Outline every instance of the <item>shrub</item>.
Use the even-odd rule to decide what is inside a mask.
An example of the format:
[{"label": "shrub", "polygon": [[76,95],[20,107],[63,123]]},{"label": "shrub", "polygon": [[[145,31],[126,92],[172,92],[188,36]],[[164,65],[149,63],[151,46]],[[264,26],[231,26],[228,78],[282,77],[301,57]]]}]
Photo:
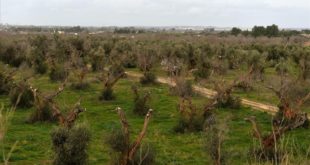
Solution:
[{"label": "shrub", "polygon": [[47,64],[42,62],[39,62],[35,64],[34,67],[35,72],[39,74],[45,74],[47,72],[48,68]]},{"label": "shrub", "polygon": [[178,78],[180,79],[177,79],[175,83],[177,84],[175,86],[170,88],[170,91],[171,93],[180,97],[191,97],[193,94],[192,84],[191,81],[182,79]]},{"label": "shrub", "polygon": [[[136,165],[149,165],[154,164],[156,155],[155,152],[154,147],[151,145],[147,145],[141,145],[134,157],[134,159],[130,162],[127,164]],[[105,142],[105,143],[109,145],[114,152],[120,153],[128,148],[125,147],[127,146],[126,142],[126,138],[122,131],[119,129],[114,129],[110,135],[106,137]],[[121,160],[120,159],[119,157],[115,157],[112,161],[112,164],[119,164]]]},{"label": "shrub", "polygon": [[196,81],[200,79],[205,79],[209,78],[210,74],[211,76],[212,67],[210,63],[208,62],[204,62],[200,64],[199,63],[197,70],[194,71],[193,74],[195,78]]},{"label": "shrub", "polygon": [[227,97],[218,97],[217,100],[217,106],[219,107],[226,108],[239,109],[241,106],[241,99],[239,97],[229,96]]},{"label": "shrub", "polygon": [[102,92],[101,96],[98,98],[101,100],[111,100],[115,99],[115,96],[114,96],[112,87],[105,87],[103,91]]},{"label": "shrub", "polygon": [[190,98],[184,99],[184,97],[180,103],[179,102],[178,109],[179,113],[180,111],[180,116],[179,120],[177,124],[173,129],[174,131],[179,133],[194,132],[202,131],[204,129],[206,120],[206,117],[204,116],[202,111],[197,111],[197,109],[192,103]]},{"label": "shrub", "polygon": [[51,70],[51,71],[49,75],[50,80],[53,81],[63,81],[67,78],[69,74],[65,67],[63,65],[59,64],[60,65],[55,65]]},{"label": "shrub", "polygon": [[12,86],[13,79],[9,76],[8,76],[4,73],[0,72],[0,95],[3,94],[9,94],[10,90],[11,90]]},{"label": "shrub", "polygon": [[147,114],[147,113],[150,108],[149,104],[150,98],[150,92],[144,92],[141,97],[141,95],[138,90],[137,87],[133,86],[132,89],[135,95],[134,102],[134,107],[133,111],[135,115],[136,114],[142,116],[146,114]]},{"label": "shrub", "polygon": [[228,153],[227,152],[223,146],[224,140],[225,140],[225,136],[227,133],[228,128],[226,128],[226,123],[223,121],[220,122],[222,123],[217,123],[211,126],[206,129],[206,143],[205,148],[215,165],[226,164],[225,161],[227,158]]},{"label": "shrub", "polygon": [[125,136],[121,130],[122,129],[113,129],[113,131],[109,134],[110,135],[106,137],[105,141],[106,145],[107,143],[111,148],[112,149],[117,152],[120,152],[126,149],[126,144],[125,140],[126,142]]},{"label": "shrub", "polygon": [[29,123],[44,122],[51,122],[56,121],[56,118],[53,116],[52,111],[52,106],[49,104],[45,102],[44,102],[40,105],[35,105],[36,107],[35,109],[30,116],[27,122]]},{"label": "shrub", "polygon": [[71,86],[73,89],[78,90],[82,90],[86,89],[91,85],[87,82],[81,82],[79,83],[72,83]]},{"label": "shrub", "polygon": [[12,43],[6,47],[4,51],[0,56],[0,60],[7,64],[8,64],[14,67],[19,67],[21,64],[25,59],[25,57],[20,54],[23,54],[23,49],[19,46],[21,45],[16,45],[16,43]]},{"label": "shrub", "polygon": [[142,164],[153,164],[155,159],[155,156],[153,148],[148,147],[147,149],[142,145],[142,141],[145,135],[147,130],[148,124],[152,115],[153,110],[150,109],[146,115],[144,121],[142,130],[134,141],[131,141],[131,137],[129,129],[129,125],[124,112],[121,108],[116,108],[117,112],[120,118],[121,124],[122,124],[121,128],[119,128],[115,130],[113,130],[111,134],[107,136],[105,141],[111,148],[113,152],[111,152],[112,158],[112,164],[116,164],[116,165],[120,164],[127,165],[131,164],[135,165]]},{"label": "shrub", "polygon": [[70,128],[60,127],[53,130],[51,134],[52,140],[53,150],[55,155],[54,156],[53,164],[58,165],[83,165],[87,164],[88,156],[87,151],[88,145],[90,141],[90,131],[83,125],[79,125],[72,128]]},{"label": "shrub", "polygon": [[137,152],[132,162],[130,162],[130,164],[135,165],[150,165],[155,164],[156,152],[153,146],[148,144],[146,145],[142,145],[138,151]]},{"label": "shrub", "polygon": [[241,81],[243,82],[238,83],[235,87],[242,90],[246,92],[251,91],[253,91],[253,87],[250,83],[246,81]]},{"label": "shrub", "polygon": [[155,84],[156,82],[156,75],[153,73],[149,71],[148,72],[144,72],[143,77],[140,78],[140,83],[143,84]]},{"label": "shrub", "polygon": [[28,108],[32,106],[34,101],[34,97],[32,91],[30,89],[29,85],[28,85],[24,82],[22,82],[18,84],[18,85],[11,89],[9,96],[10,96],[10,100],[12,105],[15,105],[17,102],[19,97],[19,101],[17,105],[17,106],[21,108]]},{"label": "shrub", "polygon": [[203,130],[204,129],[204,125],[205,121],[203,115],[196,115],[191,118],[192,119],[185,117],[180,117],[180,118],[177,124],[173,129],[175,132],[179,133],[194,132],[198,132]]}]

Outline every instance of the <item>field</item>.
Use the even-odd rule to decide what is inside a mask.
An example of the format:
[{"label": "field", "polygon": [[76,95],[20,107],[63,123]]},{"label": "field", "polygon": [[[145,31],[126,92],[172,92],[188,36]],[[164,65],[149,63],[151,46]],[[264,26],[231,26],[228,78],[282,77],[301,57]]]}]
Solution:
[{"label": "field", "polygon": [[[173,93],[170,85],[157,83],[141,84],[140,79],[129,76],[115,76],[113,68],[118,61],[125,62],[117,65],[124,65],[122,73],[128,71],[144,75],[150,72],[157,77],[171,78],[175,80],[186,81],[220,92],[213,84],[221,84],[223,79],[225,81],[221,87],[225,88],[237,80],[241,82],[251,68],[244,62],[243,55],[260,46],[259,50],[274,44],[288,52],[293,52],[295,47],[301,51],[310,51],[299,44],[305,42],[305,38],[299,39],[296,44],[292,38],[290,45],[294,48],[283,48],[283,38],[248,38],[244,39],[260,45],[249,48],[250,44],[237,37],[218,38],[214,36],[208,36],[197,41],[191,35],[171,35],[167,37],[163,35],[146,34],[137,36],[135,40],[131,40],[129,36],[114,38],[110,36],[91,37],[87,35],[77,39],[69,36],[57,36],[61,39],[53,40],[53,36],[47,35],[47,39],[40,40],[36,35],[14,37],[3,35],[0,55],[4,55],[9,51],[4,51],[6,43],[11,39],[22,43],[26,43],[33,39],[29,47],[23,51],[19,51],[26,46],[22,44],[17,55],[29,65],[21,64],[17,67],[11,60],[9,66],[5,65],[8,61],[2,58],[1,66],[7,70],[17,70],[12,81],[21,82],[25,77],[30,76],[26,83],[37,89],[42,93],[53,93],[66,81],[66,87],[56,98],[53,104],[57,104],[63,113],[69,113],[76,101],[81,97],[81,106],[87,110],[79,114],[74,126],[83,125],[90,131],[90,142],[87,148],[88,164],[109,164],[115,160],[115,153],[106,141],[113,130],[120,130],[121,124],[116,108],[121,107],[124,111],[128,120],[131,139],[135,139],[139,134],[144,123],[144,115],[140,116],[134,113],[135,103],[135,96],[132,89],[133,84],[141,91],[150,91],[149,107],[153,109],[153,113],[147,127],[147,131],[140,146],[152,147],[156,156],[153,164],[173,164],[177,165],[206,164],[216,164],[210,153],[210,129],[175,132],[174,127],[183,119],[178,107],[182,99],[189,98]],[[238,108],[228,106],[223,107],[217,106],[211,109],[217,124],[223,131],[221,135],[221,164],[272,164],[273,159],[268,161],[257,158],[249,150],[259,146],[257,139],[253,137],[252,125],[244,119],[254,115],[262,131],[266,135],[272,134],[273,129],[291,127],[281,134],[280,138],[276,138],[275,149],[281,151],[281,160],[277,160],[276,164],[310,164],[310,131],[305,126],[292,127],[288,125],[274,126],[273,122],[274,116],[243,105]],[[28,108],[18,107],[11,118],[4,138],[1,142],[1,152],[8,153],[15,142],[17,142],[9,160],[10,164],[18,165],[35,164],[52,164],[55,156],[50,133],[62,126],[56,122],[47,121],[30,123],[26,121],[36,109],[35,105]],[[196,64],[189,70],[187,66],[188,56],[181,53],[186,45],[183,40],[196,46],[197,50],[208,51],[208,48],[201,48],[206,41],[214,49],[224,49],[220,44],[225,44],[225,49],[232,47],[244,52],[234,54],[242,58],[235,61],[238,68],[227,68],[223,73],[216,67],[226,65],[214,56],[210,57],[210,66],[202,69],[213,69],[208,77],[197,77],[195,70],[200,70],[200,59],[206,59],[208,55],[196,53]],[[276,94],[265,86],[272,84],[275,88],[281,86],[280,81],[284,76],[273,63],[277,62],[281,65],[281,60],[276,59],[272,62],[264,61],[264,81],[251,81],[252,90],[246,91],[241,88],[234,89],[232,94],[228,96],[246,98],[251,100],[276,106],[281,103]],[[300,70],[289,54],[285,65],[288,66],[285,78],[292,81],[299,78]],[[301,100],[310,89],[309,82],[310,72],[306,72],[306,76],[301,85],[295,83],[302,92],[286,97],[292,100],[297,98]],[[194,93],[189,97],[198,110],[203,110],[207,103],[214,101],[214,98],[207,98],[196,93]],[[99,61],[94,50],[100,55],[102,47],[106,49],[103,57],[106,61],[100,69],[93,71],[89,71],[83,76],[83,70],[90,62],[93,67]],[[68,77],[62,80],[52,81],[51,72],[57,69],[58,65],[63,66],[70,65],[68,71]],[[112,80],[114,98],[110,100],[99,99],[105,89]],[[169,71],[162,65],[162,61],[170,61],[171,65],[181,67],[179,75],[171,75],[175,70]],[[9,94],[1,94],[0,101],[6,110],[12,106]],[[297,115],[302,112],[310,113],[309,102],[305,102],[301,107],[294,106]],[[47,71],[40,74],[35,72],[36,65],[41,65],[40,61],[46,61]],[[76,89],[71,85],[77,82],[87,83],[87,87],[82,89]],[[46,42],[45,53],[41,59],[40,49],[43,42]],[[61,51],[63,47],[58,45],[66,42],[66,46],[72,44],[68,51]],[[165,48],[157,48],[166,43],[173,45],[170,51]],[[114,44],[112,53],[107,53],[109,42]],[[134,68],[128,67],[126,62],[136,62]],[[265,59],[267,52],[262,51],[260,55]],[[147,46],[139,48],[139,41]],[[236,46],[235,41],[242,42],[241,46]],[[82,41],[82,50],[78,47]],[[103,74],[104,80],[98,80]],[[70,57],[63,56],[63,52]],[[133,55],[135,60],[130,61]],[[232,54],[228,50],[226,54]],[[35,42],[40,42],[37,46]]]}]

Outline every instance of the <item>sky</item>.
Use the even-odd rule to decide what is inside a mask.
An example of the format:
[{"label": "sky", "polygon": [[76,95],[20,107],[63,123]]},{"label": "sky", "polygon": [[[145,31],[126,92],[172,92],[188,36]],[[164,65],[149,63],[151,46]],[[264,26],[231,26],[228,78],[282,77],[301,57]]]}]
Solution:
[{"label": "sky", "polygon": [[255,25],[267,25],[276,24],[283,28],[310,28],[310,0],[1,0],[1,22],[4,23],[19,25],[39,25],[86,26],[195,26],[242,27],[251,27]]}]

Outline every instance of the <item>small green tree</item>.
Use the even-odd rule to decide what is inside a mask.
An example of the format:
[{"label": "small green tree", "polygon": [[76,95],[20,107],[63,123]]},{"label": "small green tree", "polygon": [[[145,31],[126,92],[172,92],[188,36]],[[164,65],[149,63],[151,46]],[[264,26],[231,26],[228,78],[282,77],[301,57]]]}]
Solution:
[{"label": "small green tree", "polygon": [[87,162],[88,156],[87,151],[88,145],[90,141],[90,132],[85,125],[74,125],[75,121],[81,112],[86,110],[80,107],[80,101],[78,101],[72,109],[67,115],[64,115],[56,105],[53,109],[55,115],[58,119],[59,123],[59,127],[55,128],[52,132],[51,135],[54,154],[53,165],[84,165],[88,164]]},{"label": "small green tree", "polygon": [[235,36],[240,35],[238,34],[242,33],[242,30],[240,28],[234,27],[231,29],[231,34]]},{"label": "small green tree", "polygon": [[252,29],[252,34],[255,38],[256,37],[262,36],[266,34],[266,30],[264,26],[254,26]]},{"label": "small green tree", "polygon": [[279,29],[277,25],[273,24],[274,25],[268,26],[266,28],[266,35],[269,37],[275,37],[279,35]]}]

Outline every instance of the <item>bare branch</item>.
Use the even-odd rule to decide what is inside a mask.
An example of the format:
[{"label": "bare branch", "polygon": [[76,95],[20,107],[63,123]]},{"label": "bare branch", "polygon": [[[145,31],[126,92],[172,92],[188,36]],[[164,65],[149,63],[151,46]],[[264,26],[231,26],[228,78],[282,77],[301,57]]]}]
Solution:
[{"label": "bare branch", "polygon": [[129,160],[132,160],[134,156],[134,155],[136,152],[141,143],[143,138],[145,135],[148,125],[150,119],[153,111],[151,108],[146,115],[144,120],[144,124],[142,129],[139,135],[134,143],[131,148],[129,154]]},{"label": "bare branch", "polygon": [[263,140],[261,132],[257,124],[256,120],[254,116],[250,116],[252,117],[245,118],[245,120],[251,122],[253,131],[254,137],[258,138],[259,142],[260,142],[260,146],[262,146],[262,142]]}]

